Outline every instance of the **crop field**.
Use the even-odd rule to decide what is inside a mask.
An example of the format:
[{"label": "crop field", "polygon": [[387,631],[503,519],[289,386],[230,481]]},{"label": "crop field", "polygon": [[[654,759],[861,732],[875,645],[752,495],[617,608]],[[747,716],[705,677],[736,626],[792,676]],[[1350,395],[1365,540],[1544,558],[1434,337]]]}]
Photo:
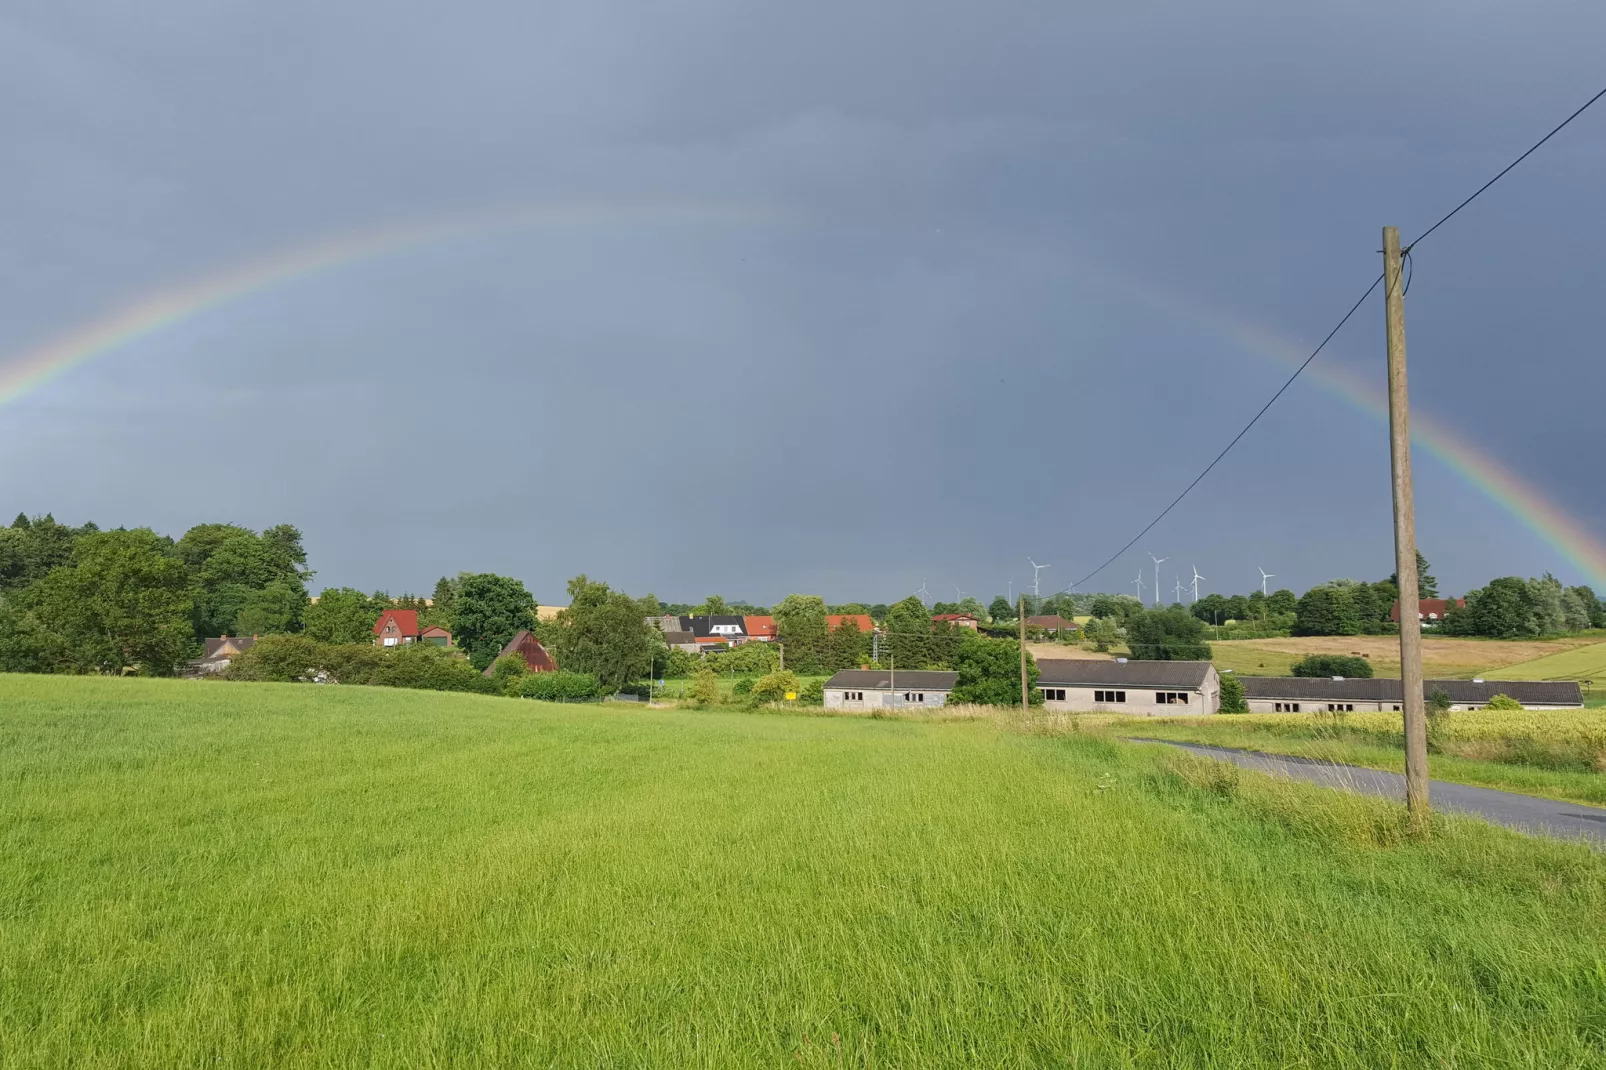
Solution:
[{"label": "crop field", "polygon": [[[1441,779],[1606,806],[1606,707],[1579,710],[1457,711],[1430,727],[1430,774]],[[1403,772],[1403,725],[1399,713],[1368,712],[1339,714],[1255,714],[1134,722],[1129,719],[1102,720],[1097,726],[1109,732],[1204,743],[1333,760]]]},{"label": "crop field", "polygon": [[[1377,676],[1399,676],[1399,640],[1397,636],[1334,636],[1212,641],[1212,660],[1218,669],[1231,669],[1243,675],[1289,676],[1292,664],[1311,654],[1353,654],[1367,657]],[[1429,678],[1462,679],[1483,675],[1497,675],[1496,670],[1600,643],[1590,638],[1547,640],[1489,640],[1424,636],[1423,650],[1424,671]]]},{"label": "crop field", "polygon": [[1489,672],[1488,677],[1495,679],[1520,680],[1590,680],[1598,682],[1602,690],[1606,690],[1606,641],[1569,649],[1536,659],[1509,665]]},{"label": "crop field", "polygon": [[537,702],[378,688],[0,676],[0,1065],[9,1068],[430,1066],[895,1067],[1582,1067],[1606,1064],[1606,857],[1576,844],[1529,839],[1469,820],[1445,819],[1411,836],[1396,805],[1257,776],[1171,751],[999,719],[941,723]]}]

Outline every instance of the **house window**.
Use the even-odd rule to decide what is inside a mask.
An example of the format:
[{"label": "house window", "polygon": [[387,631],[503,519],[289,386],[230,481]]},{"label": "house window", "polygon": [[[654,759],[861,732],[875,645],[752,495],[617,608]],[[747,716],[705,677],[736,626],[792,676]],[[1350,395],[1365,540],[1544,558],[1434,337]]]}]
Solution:
[{"label": "house window", "polygon": [[1045,701],[1066,701],[1066,689],[1044,688],[1042,690]]},{"label": "house window", "polygon": [[1397,704],[1392,707],[1393,711],[1398,712],[1401,710],[1401,706]]},{"label": "house window", "polygon": [[926,700],[924,693],[909,692],[904,694],[904,698],[906,702],[922,703]]},{"label": "house window", "polygon": [[383,646],[392,646],[397,645],[398,639],[394,636],[388,636],[383,639]]},{"label": "house window", "polygon": [[1300,703],[1275,703],[1275,712],[1300,712]]},{"label": "house window", "polygon": [[843,694],[844,701],[851,701],[862,702],[864,699],[864,693],[861,691],[848,691]]},{"label": "house window", "polygon": [[1164,692],[1155,692],[1155,699],[1157,704],[1188,704],[1188,697],[1187,693]]},{"label": "house window", "polygon": [[1105,691],[1095,690],[1094,695],[1094,701],[1097,703],[1125,703],[1127,700],[1125,691]]}]

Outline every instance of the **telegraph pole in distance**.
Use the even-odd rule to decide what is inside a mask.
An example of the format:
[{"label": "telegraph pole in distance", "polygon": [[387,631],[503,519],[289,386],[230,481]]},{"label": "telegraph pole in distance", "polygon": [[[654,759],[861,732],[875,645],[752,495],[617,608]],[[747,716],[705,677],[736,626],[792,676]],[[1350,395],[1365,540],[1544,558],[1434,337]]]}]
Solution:
[{"label": "telegraph pole in distance", "polygon": [[1022,708],[1023,714],[1029,710],[1028,678],[1026,642],[1026,618],[1024,596],[1024,592],[1020,598],[1018,611],[1019,623],[1020,663],[1020,671],[1022,694]]},{"label": "telegraph pole in distance", "polygon": [[1393,509],[1400,625],[1401,674],[1406,774],[1406,802],[1412,824],[1421,826],[1429,812],[1428,767],[1421,650],[1420,604],[1411,462],[1401,252],[1398,228],[1383,227],[1383,243]]}]

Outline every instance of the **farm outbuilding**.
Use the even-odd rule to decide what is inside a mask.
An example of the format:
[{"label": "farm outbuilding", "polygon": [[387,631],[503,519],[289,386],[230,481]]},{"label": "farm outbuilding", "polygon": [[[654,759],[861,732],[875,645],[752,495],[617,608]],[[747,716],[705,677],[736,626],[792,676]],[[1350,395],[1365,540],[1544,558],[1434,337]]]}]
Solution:
[{"label": "farm outbuilding", "polygon": [[844,670],[837,673],[824,684],[824,706],[831,709],[864,710],[886,708],[944,706],[955,685],[957,673],[949,671],[919,670]]},{"label": "farm outbuilding", "polygon": [[1036,685],[1043,694],[1046,708],[1088,712],[1107,712],[1140,715],[1170,716],[1217,713],[1220,702],[1219,674],[1209,662],[1069,659],[1038,659],[1040,675]]}]

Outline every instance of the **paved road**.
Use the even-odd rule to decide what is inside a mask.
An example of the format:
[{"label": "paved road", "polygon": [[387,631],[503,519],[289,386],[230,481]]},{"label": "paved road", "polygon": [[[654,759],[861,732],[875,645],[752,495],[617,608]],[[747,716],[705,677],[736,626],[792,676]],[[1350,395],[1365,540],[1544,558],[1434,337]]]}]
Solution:
[{"label": "paved road", "polygon": [[[1435,808],[1469,814],[1524,832],[1590,840],[1595,847],[1606,847],[1606,808],[1551,800],[1534,796],[1430,780],[1430,799]],[[1316,759],[1164,740],[1131,737],[1132,742],[1161,743],[1256,770],[1365,794],[1404,800],[1404,775]]]}]

